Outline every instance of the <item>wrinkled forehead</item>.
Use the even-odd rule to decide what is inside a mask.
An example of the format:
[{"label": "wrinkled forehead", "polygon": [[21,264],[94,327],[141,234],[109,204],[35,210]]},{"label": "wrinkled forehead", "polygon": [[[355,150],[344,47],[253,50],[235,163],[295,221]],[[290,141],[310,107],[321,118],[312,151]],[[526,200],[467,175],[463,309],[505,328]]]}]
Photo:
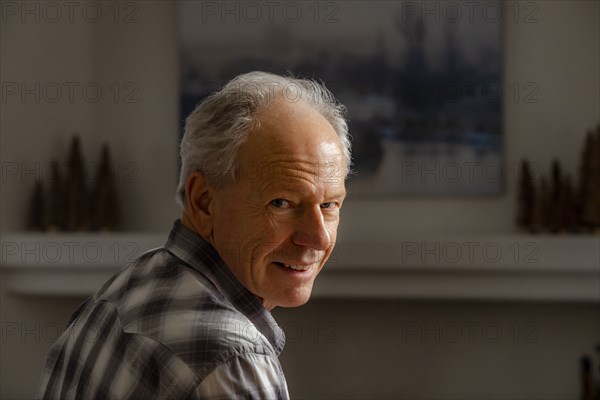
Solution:
[{"label": "wrinkled forehead", "polygon": [[275,185],[285,186],[291,189],[296,188],[300,189],[303,185],[320,186],[327,186],[330,190],[340,186],[342,191],[345,186],[345,179],[346,171],[344,157],[339,157],[337,160],[328,162],[314,162],[310,160],[288,159],[252,161],[240,164],[236,172],[236,181],[242,181],[251,183],[265,187]]},{"label": "wrinkled forehead", "polygon": [[319,113],[306,103],[279,102],[267,107],[258,115],[257,124],[249,133],[245,141],[240,147],[238,158],[238,176],[257,179],[262,176],[283,178],[298,177],[315,180],[344,180],[346,171],[345,159],[341,142],[337,134],[329,122]]}]

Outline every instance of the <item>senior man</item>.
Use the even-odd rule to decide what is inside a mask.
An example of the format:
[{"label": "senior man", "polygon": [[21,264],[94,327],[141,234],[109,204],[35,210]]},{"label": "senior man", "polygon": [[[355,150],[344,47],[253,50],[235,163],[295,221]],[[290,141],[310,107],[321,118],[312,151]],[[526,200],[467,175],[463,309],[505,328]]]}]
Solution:
[{"label": "senior man", "polygon": [[283,77],[262,72],[253,72],[236,77],[220,91],[207,97],[188,117],[181,146],[182,168],[177,198],[183,210],[181,220],[176,221],[165,245],[145,253],[134,263],[113,276],[99,291],[76,310],[66,330],[49,350],[38,398],[110,399],[189,398],[217,399],[248,398],[258,399],[288,398],[287,386],[278,358],[286,340],[269,311],[277,306],[294,307],[308,302],[314,280],[331,253],[335,243],[340,210],[346,194],[344,182],[350,167],[350,146],[343,108],[326,88],[313,81]]}]

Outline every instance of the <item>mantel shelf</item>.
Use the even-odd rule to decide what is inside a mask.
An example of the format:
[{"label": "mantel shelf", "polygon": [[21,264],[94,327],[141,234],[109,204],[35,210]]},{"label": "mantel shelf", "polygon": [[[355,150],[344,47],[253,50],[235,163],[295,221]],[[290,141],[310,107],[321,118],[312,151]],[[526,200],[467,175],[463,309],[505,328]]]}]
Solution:
[{"label": "mantel shelf", "polygon": [[[340,240],[315,284],[313,298],[397,298],[431,300],[487,300],[600,302],[600,236],[502,235],[435,235],[419,236],[404,234],[381,241]],[[8,291],[20,295],[43,296],[87,296],[93,293],[116,271],[145,251],[162,245],[168,235],[143,233],[78,234],[2,233],[2,278]]]}]

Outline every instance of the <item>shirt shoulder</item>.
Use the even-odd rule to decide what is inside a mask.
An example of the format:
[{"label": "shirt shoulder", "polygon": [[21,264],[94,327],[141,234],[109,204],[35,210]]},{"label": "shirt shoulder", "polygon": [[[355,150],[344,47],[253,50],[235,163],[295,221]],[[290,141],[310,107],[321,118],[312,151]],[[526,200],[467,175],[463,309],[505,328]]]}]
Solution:
[{"label": "shirt shoulder", "polygon": [[124,332],[148,337],[162,344],[170,349],[201,377],[209,374],[216,365],[234,356],[249,353],[261,354],[276,357],[275,351],[268,341],[249,319],[232,305],[224,294],[205,276],[199,271],[189,266],[163,249],[158,249],[142,256],[139,261],[113,280],[98,296],[96,300],[108,301],[113,304],[122,324]]},{"label": "shirt shoulder", "polygon": [[149,398],[174,399],[187,397],[200,380],[193,370],[166,346],[156,341],[141,335],[129,334],[124,331],[117,312],[113,305],[105,301],[98,301],[85,307],[60,338],[50,349],[38,396],[45,399],[118,398],[126,399]]},{"label": "shirt shoulder", "polygon": [[[144,254],[133,264],[117,273],[92,297],[87,300],[73,315],[67,329],[50,349],[41,382],[39,398],[180,398],[195,397],[209,386],[216,390],[216,381],[229,388],[229,393],[255,393],[278,391],[287,393],[283,374],[273,346],[248,318],[234,306],[209,278],[200,271],[191,267],[163,247]],[[234,388],[228,382],[234,381],[245,384]]]}]

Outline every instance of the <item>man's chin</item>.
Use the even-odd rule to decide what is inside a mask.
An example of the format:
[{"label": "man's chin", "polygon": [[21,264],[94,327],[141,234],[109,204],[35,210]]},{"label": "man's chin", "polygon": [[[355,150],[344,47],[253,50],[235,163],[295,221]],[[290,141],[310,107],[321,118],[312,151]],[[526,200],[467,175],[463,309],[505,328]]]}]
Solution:
[{"label": "man's chin", "polygon": [[263,306],[269,310],[273,309],[275,307],[292,308],[301,306],[307,303],[310,298],[311,290],[306,289],[299,291],[295,291],[292,293],[288,293],[276,299],[272,299],[271,301],[265,301],[263,298]]},{"label": "man's chin", "polygon": [[308,297],[301,299],[303,300],[296,300],[287,302],[278,306],[282,307],[287,308],[292,308],[301,306],[307,303],[310,297],[311,296],[306,296]]}]

